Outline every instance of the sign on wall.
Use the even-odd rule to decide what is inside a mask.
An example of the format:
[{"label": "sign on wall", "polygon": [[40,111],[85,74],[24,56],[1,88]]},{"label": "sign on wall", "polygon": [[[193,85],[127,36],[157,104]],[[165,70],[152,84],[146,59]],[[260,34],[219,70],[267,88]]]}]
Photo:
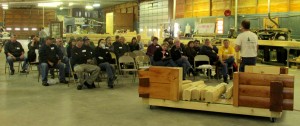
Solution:
[{"label": "sign on wall", "polygon": [[75,24],[79,25],[83,25],[85,21],[85,18],[75,18]]},{"label": "sign on wall", "polygon": [[201,24],[197,24],[197,30],[199,34],[204,33],[215,33],[215,23],[199,23]]}]

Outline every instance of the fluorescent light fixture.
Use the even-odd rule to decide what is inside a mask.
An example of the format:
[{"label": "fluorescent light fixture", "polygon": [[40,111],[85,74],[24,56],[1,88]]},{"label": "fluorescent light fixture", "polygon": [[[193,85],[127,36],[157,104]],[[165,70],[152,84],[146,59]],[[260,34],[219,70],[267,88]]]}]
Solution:
[{"label": "fluorescent light fixture", "polygon": [[148,31],[152,32],[153,30],[152,29],[148,29]]},{"label": "fluorescent light fixture", "polygon": [[4,6],[1,8],[5,9],[8,9],[8,6]]},{"label": "fluorescent light fixture", "polygon": [[178,37],[179,29],[179,23],[175,23],[174,26],[174,37]]},{"label": "fluorescent light fixture", "polygon": [[38,6],[41,7],[56,7],[62,4],[62,2],[52,2],[50,3],[38,3]]},{"label": "fluorescent light fixture", "polygon": [[37,31],[37,28],[33,28],[30,30],[34,31]]},{"label": "fluorescent light fixture", "polygon": [[2,4],[2,7],[8,7],[8,4]]},{"label": "fluorescent light fixture", "polygon": [[140,29],[140,32],[143,32],[143,29]]},{"label": "fluorescent light fixture", "polygon": [[84,9],[93,9],[93,6],[88,5],[84,7],[86,8]]},{"label": "fluorescent light fixture", "polygon": [[61,7],[58,9],[62,10],[65,8]]},{"label": "fluorescent light fixture", "polygon": [[69,6],[73,6],[75,4],[71,2],[70,1]]},{"label": "fluorescent light fixture", "polygon": [[18,28],[15,28],[16,31],[20,31],[22,29]]},{"label": "fluorescent light fixture", "polygon": [[28,28],[23,28],[24,31],[28,31],[30,29]]},{"label": "fluorescent light fixture", "polygon": [[93,4],[93,7],[100,7],[100,4]]},{"label": "fluorescent light fixture", "polygon": [[11,31],[13,29],[11,28],[6,28],[7,31]]}]

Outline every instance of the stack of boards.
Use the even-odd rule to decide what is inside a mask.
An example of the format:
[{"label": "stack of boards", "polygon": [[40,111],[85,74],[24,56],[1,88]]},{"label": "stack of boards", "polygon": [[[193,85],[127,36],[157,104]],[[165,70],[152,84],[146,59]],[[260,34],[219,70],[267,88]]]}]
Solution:
[{"label": "stack of boards", "polygon": [[225,83],[221,83],[215,86],[209,86],[204,83],[204,81],[199,81],[193,82],[189,80],[186,80],[182,82],[182,92],[181,90],[182,96],[182,100],[187,101],[202,101],[210,103],[214,103],[215,102],[220,98],[223,93],[226,99],[230,99],[232,96],[232,92],[233,86],[232,84],[228,85]]}]

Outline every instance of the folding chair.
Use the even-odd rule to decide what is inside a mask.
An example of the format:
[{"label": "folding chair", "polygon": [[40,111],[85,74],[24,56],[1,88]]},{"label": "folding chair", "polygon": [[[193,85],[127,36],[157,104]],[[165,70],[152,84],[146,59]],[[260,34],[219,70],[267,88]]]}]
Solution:
[{"label": "folding chair", "polygon": [[[20,67],[24,64],[22,62],[24,61],[13,61],[16,62],[18,62],[18,65],[16,66],[15,63],[13,63],[13,67],[16,67],[18,68],[18,72],[20,72]],[[9,76],[10,74],[11,70],[10,72],[10,67],[7,61],[6,60],[5,69],[5,75],[8,68],[9,70],[8,69],[9,72]]]},{"label": "folding chair", "polygon": [[[133,83],[135,80],[135,78],[138,70],[137,69],[136,63],[132,57],[128,56],[124,56],[126,55],[122,56],[119,58],[118,67],[119,65],[119,71],[123,73],[124,75],[124,72],[134,72],[133,77]],[[132,65],[133,63],[133,68],[127,68],[126,64],[127,66],[128,64]]]},{"label": "folding chair", "polygon": [[[208,56],[204,55],[198,55],[194,57],[194,64],[195,70],[199,69],[204,70],[204,73],[206,69],[208,72],[208,78],[210,81],[211,70],[212,72],[213,67],[214,66],[210,65],[210,61]],[[209,64],[205,64],[197,66],[196,67],[196,62],[201,62],[199,61],[206,62]],[[194,79],[195,81],[195,77],[194,75]]]},{"label": "folding chair", "polygon": [[151,66],[151,62],[149,56],[145,55],[146,56],[137,56],[135,60],[137,65],[138,70],[139,69],[148,68]]}]

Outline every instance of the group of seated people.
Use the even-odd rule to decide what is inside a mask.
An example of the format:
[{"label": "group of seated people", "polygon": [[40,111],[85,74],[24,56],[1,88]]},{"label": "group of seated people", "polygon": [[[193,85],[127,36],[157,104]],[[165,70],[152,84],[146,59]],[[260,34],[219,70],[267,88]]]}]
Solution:
[{"label": "group of seated people", "polygon": [[[187,74],[191,73],[195,76],[197,73],[194,68],[202,64],[208,64],[204,62],[196,62],[194,67],[194,59],[196,55],[204,55],[208,56],[210,61],[210,65],[215,65],[222,68],[221,72],[225,83],[228,83],[228,74],[230,75],[230,79],[232,79],[232,73],[228,73],[228,68],[234,64],[234,58],[235,52],[234,48],[229,45],[231,43],[226,38],[223,42],[223,46],[218,49],[217,47],[212,45],[210,39],[205,39],[205,42],[203,46],[200,46],[200,41],[198,40],[188,42],[187,46],[181,43],[179,39],[175,39],[173,43],[172,38],[168,38],[164,40],[163,44],[160,46],[158,43],[158,38],[154,37],[151,43],[148,47],[146,54],[152,59],[152,64],[155,66],[162,66],[179,67],[183,67],[183,79],[185,80]],[[217,74],[214,77],[219,78]],[[216,72],[219,72],[217,67]],[[211,73],[210,71],[206,73]],[[207,75],[210,76],[212,75]]]},{"label": "group of seated people", "polygon": [[[99,39],[97,47],[86,37],[83,38],[79,37],[77,38],[71,37],[67,46],[65,47],[62,39],[57,37],[56,41],[49,37],[45,38],[45,42],[40,42],[39,37],[37,36],[32,36],[31,41],[28,45],[29,50],[26,57],[22,45],[16,40],[16,36],[12,35],[10,41],[5,46],[5,53],[7,57],[7,62],[9,65],[11,70],[10,74],[13,75],[15,71],[13,65],[13,61],[24,61],[21,72],[24,73],[28,72],[28,64],[35,61],[38,55],[38,60],[42,78],[42,84],[45,86],[49,86],[47,77],[49,68],[52,76],[53,72],[53,68],[59,69],[59,77],[60,83],[68,83],[64,77],[71,77],[70,73],[72,69],[75,73],[75,77],[79,79],[79,85],[77,86],[77,90],[81,90],[84,84],[88,88],[94,88],[95,86],[94,82],[99,76],[100,71],[105,71],[107,74],[107,83],[109,88],[113,88],[116,77],[115,68],[109,63],[114,63],[110,52],[115,53],[117,59],[125,54],[125,53],[144,49],[144,45],[141,41],[141,36],[133,37],[130,43],[126,43],[125,37],[115,36],[115,42],[111,43],[111,39],[109,36],[105,39]],[[157,66],[183,67],[183,77],[184,81],[189,73],[197,74],[194,68],[204,63],[197,63],[194,67],[194,57],[197,55],[207,55],[209,58],[212,65],[222,66],[222,74],[225,82],[228,83],[228,67],[231,67],[234,62],[234,54],[235,52],[233,48],[229,46],[229,41],[224,39],[223,43],[224,45],[219,49],[211,44],[210,40],[206,38],[204,46],[200,46],[200,41],[197,40],[189,42],[186,47],[179,39],[166,38],[162,45],[158,45],[158,37],[153,37],[149,43],[146,54],[150,57],[152,65]],[[86,73],[90,75],[86,77],[84,74]]]}]

